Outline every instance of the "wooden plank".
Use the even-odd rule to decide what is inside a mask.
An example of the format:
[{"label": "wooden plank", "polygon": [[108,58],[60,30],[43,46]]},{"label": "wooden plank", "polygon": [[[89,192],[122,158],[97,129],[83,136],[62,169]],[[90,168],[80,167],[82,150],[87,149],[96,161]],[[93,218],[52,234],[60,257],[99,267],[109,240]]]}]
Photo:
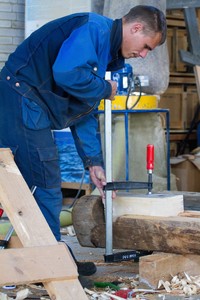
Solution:
[{"label": "wooden plank", "polygon": [[13,160],[10,150],[6,149],[0,149],[0,201],[3,207],[19,238],[22,242],[25,247],[42,245],[55,244],[56,240],[41,212],[37,204],[19,170]]},{"label": "wooden plank", "polygon": [[[10,149],[0,149],[0,201],[5,211],[24,247],[56,245],[58,244],[47,223],[39,209],[28,187],[14,161]],[[48,292],[51,299],[61,300],[65,299],[74,300],[74,299],[81,300],[88,299],[78,280],[78,276],[76,268],[74,264],[73,269],[75,279],[44,282],[44,286]],[[70,255],[66,255],[66,261],[70,264],[72,259]],[[69,273],[66,269],[66,275]]]},{"label": "wooden plank", "polygon": [[[64,189],[72,189],[79,190],[80,186],[80,183],[72,182],[62,182],[61,187]],[[86,195],[92,194],[91,193],[92,189],[91,184],[82,184],[81,189],[82,190],[84,190]]]},{"label": "wooden plank", "polygon": [[64,243],[60,243],[59,245],[44,246],[2,250],[0,254],[1,275],[0,278],[0,286],[4,285],[17,284],[26,284],[32,282],[45,282],[54,280],[73,279],[77,276],[74,271],[74,263],[72,260],[67,262],[66,258],[68,254],[68,249]]},{"label": "wooden plank", "polygon": [[184,127],[184,122],[183,113],[184,93],[183,86],[181,85],[175,86],[177,87],[172,86],[168,87],[167,92],[162,95],[159,103],[159,107],[162,108],[166,108],[170,109],[170,128],[179,129],[185,128]]},{"label": "wooden plank", "polygon": [[166,216],[164,217],[172,216],[176,216],[180,213],[184,211],[183,200],[183,195],[175,195],[161,194],[163,193],[157,194],[151,194],[149,195],[145,194],[134,195],[130,193],[122,194],[122,193],[117,195],[116,199],[113,202],[113,222],[120,216],[133,214],[136,215],[159,216]]},{"label": "wooden plank", "polygon": [[145,256],[140,258],[139,263],[139,270],[140,282],[144,282],[153,288],[157,288],[159,280],[170,281],[172,277],[180,273],[185,272],[190,275],[193,276],[199,275],[200,263],[200,255],[191,255],[193,254],[184,255],[165,253],[156,253],[151,255]]},{"label": "wooden plank", "polygon": [[181,27],[185,28],[185,24],[184,20],[179,19],[175,19],[173,16],[173,19],[171,19],[167,18],[167,26],[169,27],[170,26],[174,26]]},{"label": "wooden plank", "polygon": [[179,76],[172,76],[174,75],[170,76],[169,82],[170,80],[170,84],[175,84],[173,83],[180,84],[194,84],[196,83],[195,78],[191,77],[183,77],[181,73],[181,76],[177,77]]},{"label": "wooden plank", "polygon": [[[180,141],[184,140],[187,135],[187,133],[185,132],[180,132],[173,130],[175,131],[171,131],[170,134],[170,141]],[[192,133],[189,137],[189,140],[196,140],[196,133]]]}]

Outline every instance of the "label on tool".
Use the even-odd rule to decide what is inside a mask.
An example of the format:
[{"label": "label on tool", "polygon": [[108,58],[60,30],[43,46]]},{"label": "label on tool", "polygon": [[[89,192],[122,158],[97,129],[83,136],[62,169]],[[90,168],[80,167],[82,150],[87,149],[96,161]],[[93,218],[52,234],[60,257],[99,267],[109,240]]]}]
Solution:
[{"label": "label on tool", "polygon": [[153,170],[154,168],[154,145],[150,144],[148,144],[147,147],[147,170]]}]

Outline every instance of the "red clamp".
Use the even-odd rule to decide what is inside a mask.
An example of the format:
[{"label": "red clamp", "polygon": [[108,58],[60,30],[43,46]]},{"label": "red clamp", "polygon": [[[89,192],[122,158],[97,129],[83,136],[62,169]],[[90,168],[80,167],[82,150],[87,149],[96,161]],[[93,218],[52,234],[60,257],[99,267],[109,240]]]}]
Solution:
[{"label": "red clamp", "polygon": [[2,217],[2,216],[4,212],[4,211],[1,207],[0,210],[0,217]]},{"label": "red clamp", "polygon": [[147,167],[147,171],[153,171],[154,167],[154,145],[150,144],[148,144],[147,147],[147,154],[146,158],[147,162],[146,169]]}]

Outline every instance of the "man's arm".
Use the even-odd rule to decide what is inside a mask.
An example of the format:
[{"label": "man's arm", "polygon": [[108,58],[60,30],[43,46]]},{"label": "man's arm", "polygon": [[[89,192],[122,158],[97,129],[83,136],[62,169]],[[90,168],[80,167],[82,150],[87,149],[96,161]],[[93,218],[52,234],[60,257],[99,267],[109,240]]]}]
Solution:
[{"label": "man's arm", "polygon": [[93,182],[98,189],[103,199],[105,196],[103,191],[103,187],[106,183],[106,179],[105,175],[103,158],[101,146],[100,135],[97,131],[98,131],[98,118],[93,114],[86,118],[82,121],[71,127],[71,131],[74,139],[77,150],[84,164],[84,168],[89,169],[91,178]]},{"label": "man's arm", "polygon": [[74,30],[68,39],[66,39],[59,51],[57,58],[53,66],[53,71],[54,79],[59,87],[60,85],[66,92],[91,106],[98,101],[104,98],[109,98],[112,92],[112,88],[108,81],[104,79],[105,74],[109,58],[109,36],[104,37],[103,43],[101,40],[101,32],[97,26],[93,26],[87,22],[86,24]]}]

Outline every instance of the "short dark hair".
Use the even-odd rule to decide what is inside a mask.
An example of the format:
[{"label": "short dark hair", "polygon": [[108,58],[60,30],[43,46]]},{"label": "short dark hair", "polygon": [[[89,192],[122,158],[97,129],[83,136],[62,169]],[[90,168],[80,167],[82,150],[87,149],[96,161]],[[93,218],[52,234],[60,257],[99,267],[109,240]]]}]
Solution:
[{"label": "short dark hair", "polygon": [[140,5],[133,7],[124,17],[124,19],[125,23],[129,23],[133,22],[138,21],[144,24],[144,32],[153,32],[157,33],[157,32],[161,33],[161,40],[160,45],[164,43],[166,39],[167,29],[166,18],[163,12],[155,7],[151,6],[141,5]]}]

